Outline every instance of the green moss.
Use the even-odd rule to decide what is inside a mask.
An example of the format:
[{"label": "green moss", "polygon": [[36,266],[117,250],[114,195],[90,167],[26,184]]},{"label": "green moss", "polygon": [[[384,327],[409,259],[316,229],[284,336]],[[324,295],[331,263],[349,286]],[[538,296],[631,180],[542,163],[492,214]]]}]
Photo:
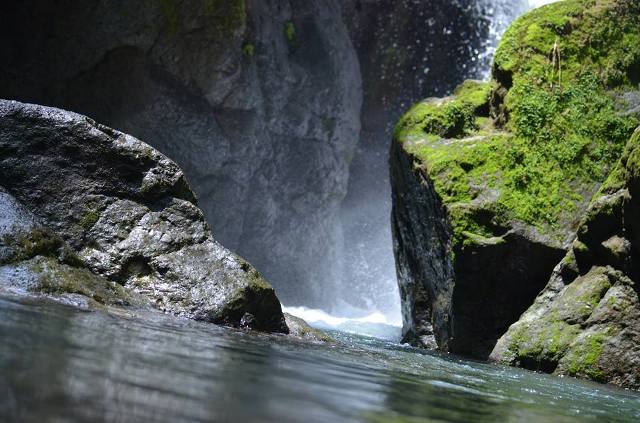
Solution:
[{"label": "green moss", "polygon": [[458,102],[471,105],[474,109],[475,115],[480,115],[488,114],[488,108],[491,95],[491,85],[481,81],[466,80],[455,89],[454,94],[455,97]]},{"label": "green moss", "polygon": [[602,382],[606,381],[604,371],[599,367],[598,363],[603,351],[605,345],[612,334],[611,329],[588,334],[578,341],[567,356],[566,360],[568,364],[566,368],[566,373],[571,376],[579,376]]},{"label": "green moss", "polygon": [[246,22],[246,15],[247,17],[245,0],[207,0],[207,8],[208,14],[212,21],[213,26],[219,33],[226,34],[231,33],[241,28],[243,28]]},{"label": "green moss", "polygon": [[248,57],[253,57],[255,53],[255,45],[251,43],[245,43],[242,48],[243,54]]},{"label": "green moss", "polygon": [[[589,325],[589,320],[611,287],[611,271],[603,267],[594,267],[588,274],[578,278],[566,287],[548,307],[543,315],[538,315],[535,319],[525,318],[509,329],[507,338],[508,346],[503,359],[509,363],[520,362],[524,367],[549,371],[565,372],[570,368],[569,374],[596,378],[593,369],[602,350],[596,347],[603,345],[604,339],[611,336],[613,329],[608,329],[600,335],[585,337],[585,326]],[[607,303],[611,301],[609,296]],[[566,363],[572,363],[569,367]]]},{"label": "green moss", "polygon": [[558,363],[568,350],[573,340],[577,337],[581,330],[579,325],[569,324],[558,317],[557,312],[553,312],[543,318],[544,322],[538,322],[533,326],[522,325],[511,337],[511,341],[508,348],[510,357],[507,359],[523,362],[528,367],[535,367],[536,364],[547,363]]},{"label": "green moss", "polygon": [[589,314],[596,308],[604,296],[611,285],[607,278],[603,278],[600,282],[597,288],[580,296],[576,299],[578,303],[589,310]]},{"label": "green moss", "polygon": [[59,264],[55,259],[49,258],[39,257],[31,261],[30,266],[30,270],[40,275],[40,283],[36,290],[50,295],[77,294],[85,296],[103,305],[127,305],[131,304],[132,299],[123,287],[115,283],[109,281],[90,272],[89,270],[72,267],[64,264]]},{"label": "green moss", "polygon": [[[226,35],[244,27],[246,20],[246,9],[245,0],[206,0],[206,12],[211,22],[213,29],[220,34]],[[161,12],[165,20],[169,33],[174,34],[178,34],[181,19],[179,7],[180,7],[180,2],[176,0],[160,0],[159,4]]]},{"label": "green moss", "polygon": [[626,183],[632,182],[633,179],[638,179],[640,168],[640,128],[634,132],[634,133],[627,144],[621,158],[602,186],[597,196],[595,196],[596,199],[604,194],[609,194],[617,191],[623,187]]},{"label": "green moss", "polygon": [[477,130],[481,127],[477,121],[477,111],[486,109],[487,113],[490,95],[490,84],[474,81],[466,81],[457,88],[458,96],[437,100],[430,100],[419,103],[412,107],[401,119],[395,127],[395,138],[401,140],[411,136],[422,137],[426,135],[449,138],[462,137]]},{"label": "green moss", "polygon": [[296,46],[297,44],[296,33],[296,29],[294,23],[291,21],[289,21],[284,24],[284,28],[283,29],[285,37],[287,41],[290,46]]},{"label": "green moss", "polygon": [[[496,53],[493,84],[485,84],[469,81],[460,86],[452,98],[418,103],[403,116],[396,127],[395,136],[407,152],[418,158],[419,166],[433,182],[437,192],[449,209],[456,245],[469,245],[472,236],[494,237],[494,226],[473,219],[473,214],[456,212],[457,205],[481,201],[480,206],[491,210],[499,221],[520,221],[533,226],[540,232],[562,240],[564,236],[563,228],[577,221],[581,211],[588,202],[595,186],[603,183],[622,154],[624,147],[638,122],[634,116],[622,116],[617,113],[610,91],[623,89],[634,83],[634,70],[640,56],[640,7],[629,0],[615,2],[606,0],[566,0],[536,10],[517,20],[506,33]],[[495,128],[486,116],[490,89],[493,89],[493,118],[502,125]]]},{"label": "green moss", "polygon": [[35,229],[28,234],[18,238],[18,240],[22,254],[26,257],[33,257],[37,255],[48,255],[57,250],[62,244],[61,240],[50,232],[44,229]]},{"label": "green moss", "polygon": [[88,230],[92,228],[99,219],[100,217],[100,212],[97,210],[89,210],[80,218],[79,223],[85,230]]},{"label": "green moss", "polygon": [[178,30],[179,14],[177,1],[173,0],[160,0],[159,3],[160,9],[165,19],[168,30],[171,34],[176,34]]},{"label": "green moss", "polygon": [[57,257],[64,247],[63,241],[48,230],[41,228],[37,228],[29,232],[20,234],[14,237],[7,237],[3,240],[2,244],[6,245],[11,253],[11,256],[6,258],[5,263],[17,262],[27,260],[38,255],[52,257]]}]

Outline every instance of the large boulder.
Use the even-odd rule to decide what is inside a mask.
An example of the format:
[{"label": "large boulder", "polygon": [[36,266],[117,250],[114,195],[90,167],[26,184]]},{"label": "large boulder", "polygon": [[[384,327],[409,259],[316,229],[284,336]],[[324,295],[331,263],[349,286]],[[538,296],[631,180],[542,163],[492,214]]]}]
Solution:
[{"label": "large boulder", "polygon": [[491,359],[512,365],[564,375],[577,376],[636,389],[640,389],[640,287],[637,282],[640,268],[640,181],[640,128],[629,143],[621,160],[593,200],[578,230],[578,236],[567,254],[555,269],[549,282],[533,304],[498,342],[491,355]]},{"label": "large boulder", "polygon": [[393,224],[395,249],[402,300],[405,338],[416,343],[486,359],[500,337],[532,303],[547,281],[553,269],[569,248],[581,219],[591,199],[614,166],[638,122],[635,98],[640,77],[640,6],[634,1],[569,0],[536,9],[517,20],[507,31],[496,52],[492,83],[468,81],[460,86],[452,97],[425,100],[412,108],[397,124],[392,148]]},{"label": "large boulder", "polygon": [[[92,272],[150,300],[154,306],[164,311],[194,319],[230,325],[244,325],[264,331],[287,331],[279,302],[272,288],[253,267],[215,241],[180,168],[168,158],[137,139],[96,123],[87,117],[57,109],[8,101],[0,101],[0,180],[2,185],[21,206],[40,219],[40,223],[72,249],[77,261]],[[7,220],[24,223],[4,224],[15,232],[15,224],[22,228],[22,232],[33,233],[26,217]],[[50,244],[48,234],[28,242]],[[13,263],[16,253],[8,254],[5,263]],[[22,212],[13,212],[17,216],[25,216]],[[22,210],[13,204],[11,210]],[[4,193],[5,203],[11,203]]]},{"label": "large boulder", "polygon": [[338,289],[340,230],[338,210],[347,188],[348,165],[358,139],[361,92],[359,64],[342,18],[339,0],[138,0],[102,0],[70,1],[27,0],[6,2],[2,7],[0,31],[0,97],[74,110],[139,138],[171,157],[185,172],[218,239],[225,246],[247,258],[274,284],[285,303],[327,307],[329,294]]}]

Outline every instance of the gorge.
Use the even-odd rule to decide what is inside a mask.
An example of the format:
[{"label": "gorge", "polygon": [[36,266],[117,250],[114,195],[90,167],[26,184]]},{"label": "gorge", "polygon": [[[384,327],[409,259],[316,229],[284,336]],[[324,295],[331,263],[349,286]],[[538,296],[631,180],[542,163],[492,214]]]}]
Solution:
[{"label": "gorge", "polygon": [[[248,259],[273,283],[285,305],[320,308],[332,314],[380,311],[391,321],[399,322],[399,304],[388,220],[391,206],[387,159],[390,129],[406,107],[424,97],[450,91],[463,79],[486,77],[497,36],[515,16],[527,8],[526,1],[442,1],[260,2],[139,2],[136,11],[122,13],[127,7],[121,2],[86,2],[61,6],[38,0],[12,4],[4,15],[2,53],[13,65],[0,70],[0,97],[74,110],[142,139],[169,156],[184,169],[218,241]],[[86,33],[94,36],[74,37]]]},{"label": "gorge", "polygon": [[[640,303],[636,283],[637,152],[640,94],[639,8],[632,0],[307,0],[89,0],[85,2],[29,0],[4,4],[0,16],[0,116],[0,318],[0,416],[3,420],[298,421],[478,421],[601,418],[627,422],[640,418],[640,396],[596,381],[639,390]],[[502,365],[591,380],[562,379]]]}]

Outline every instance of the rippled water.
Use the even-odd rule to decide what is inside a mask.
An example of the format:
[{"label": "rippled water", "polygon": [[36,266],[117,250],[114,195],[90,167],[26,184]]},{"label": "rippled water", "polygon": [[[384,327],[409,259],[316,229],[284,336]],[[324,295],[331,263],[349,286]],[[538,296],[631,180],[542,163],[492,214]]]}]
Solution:
[{"label": "rippled water", "polygon": [[528,372],[434,355],[388,342],[334,332],[339,343],[333,346],[304,343],[280,336],[252,335],[224,328],[152,314],[143,318],[82,311],[54,304],[31,304],[0,298],[0,421],[221,421],[259,422],[417,421],[638,421],[640,417],[640,394],[566,378],[562,379]]}]

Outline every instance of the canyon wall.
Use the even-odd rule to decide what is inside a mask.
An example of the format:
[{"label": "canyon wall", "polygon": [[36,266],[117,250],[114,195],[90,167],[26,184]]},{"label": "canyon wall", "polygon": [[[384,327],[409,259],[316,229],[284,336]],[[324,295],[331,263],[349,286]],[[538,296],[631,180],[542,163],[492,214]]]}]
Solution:
[{"label": "canyon wall", "polygon": [[322,306],[337,285],[340,271],[336,248],[342,241],[338,210],[347,188],[348,166],[358,139],[360,127],[361,85],[359,64],[341,15],[340,1],[253,0],[145,1],[106,0],[49,2],[32,0],[3,5],[0,50],[4,59],[0,71],[0,97],[56,106],[83,113],[149,142],[183,167],[218,240],[256,265],[274,285],[285,303]]}]

